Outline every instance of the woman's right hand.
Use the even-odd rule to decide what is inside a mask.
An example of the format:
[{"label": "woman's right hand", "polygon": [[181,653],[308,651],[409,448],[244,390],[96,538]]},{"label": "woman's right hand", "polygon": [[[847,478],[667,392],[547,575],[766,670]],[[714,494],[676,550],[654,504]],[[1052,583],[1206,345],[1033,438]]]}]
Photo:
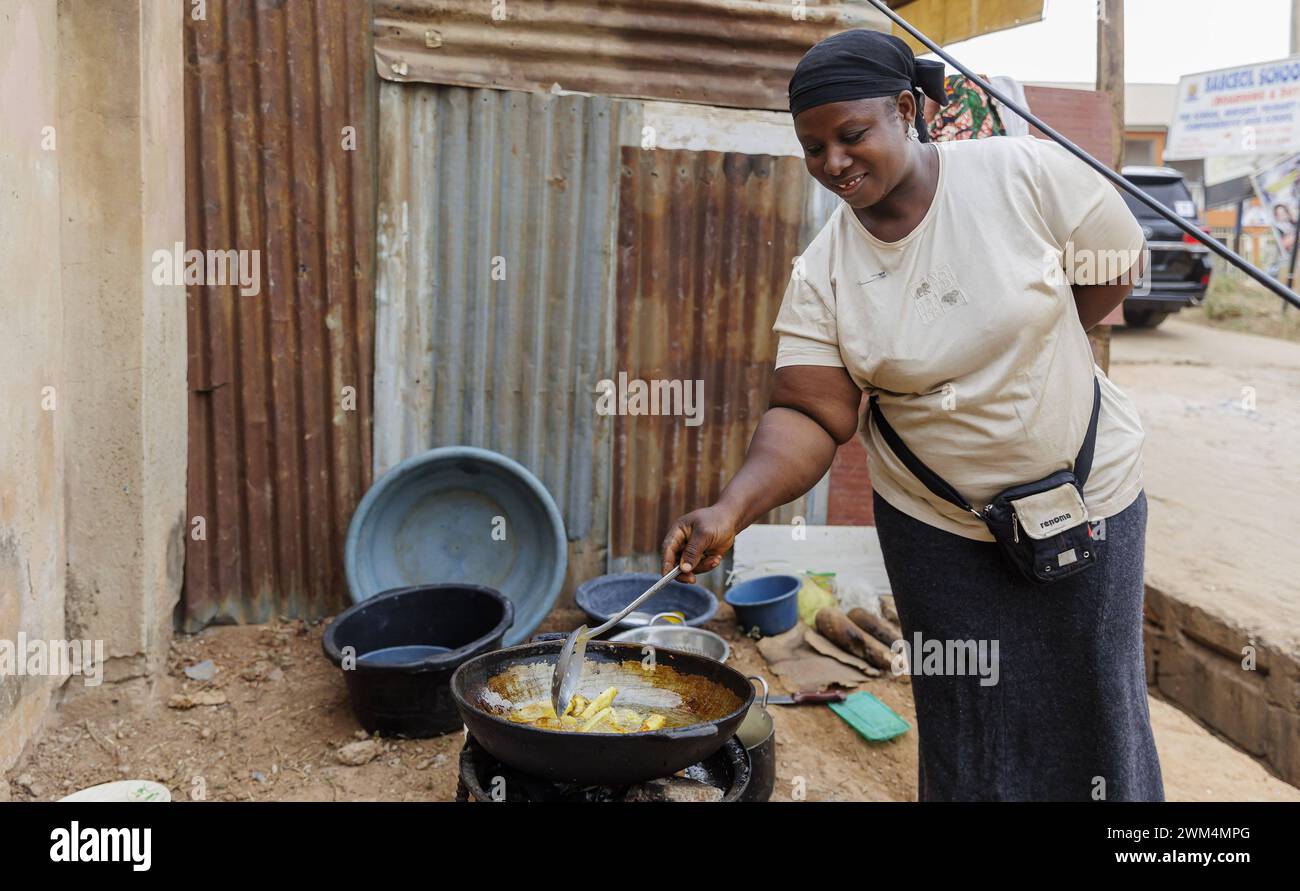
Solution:
[{"label": "woman's right hand", "polygon": [[680,563],[683,571],[676,580],[689,584],[696,581],[695,574],[710,571],[719,565],[727,551],[731,548],[737,533],[738,518],[718,503],[689,513],[674,521],[663,543],[663,573],[667,574],[672,568]]},{"label": "woman's right hand", "polygon": [[829,471],[838,446],[850,440],[858,429],[862,391],[843,367],[790,365],[776,370],[769,407],[758,424],[742,465],[713,505],[690,512],[674,522],[663,542],[663,574],[681,563],[680,581],[693,584],[696,575],[718,567],[738,532],[758,517],[803,495]]}]

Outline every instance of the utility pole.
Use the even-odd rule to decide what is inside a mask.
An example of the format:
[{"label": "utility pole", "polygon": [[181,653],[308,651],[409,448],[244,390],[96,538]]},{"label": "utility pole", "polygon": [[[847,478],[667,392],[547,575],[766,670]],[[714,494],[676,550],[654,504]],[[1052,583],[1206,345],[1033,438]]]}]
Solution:
[{"label": "utility pole", "polygon": [[[1110,97],[1111,121],[1111,155],[1109,162],[1117,172],[1122,168],[1124,159],[1125,114],[1124,39],[1124,0],[1098,0],[1096,89]],[[1292,0],[1299,5],[1300,0]]]},{"label": "utility pole", "polygon": [[[1292,0],[1291,10],[1289,54],[1293,56],[1300,53],[1300,0]],[[1289,266],[1287,270],[1287,282],[1288,286],[1294,287],[1296,275],[1296,266],[1297,254],[1300,250],[1300,219],[1298,219],[1295,232],[1293,236],[1293,247]],[[1290,308],[1290,304],[1283,302],[1282,313],[1286,314]]]},{"label": "utility pole", "polygon": [[[1122,168],[1124,160],[1125,126],[1124,98],[1125,93],[1124,58],[1124,0],[1097,0],[1096,90],[1108,96],[1110,100],[1111,134],[1110,158],[1106,159],[1118,173]],[[1088,333],[1096,364],[1108,373],[1111,326],[1107,324],[1099,324]],[[1299,5],[1300,0],[1292,0]]]}]

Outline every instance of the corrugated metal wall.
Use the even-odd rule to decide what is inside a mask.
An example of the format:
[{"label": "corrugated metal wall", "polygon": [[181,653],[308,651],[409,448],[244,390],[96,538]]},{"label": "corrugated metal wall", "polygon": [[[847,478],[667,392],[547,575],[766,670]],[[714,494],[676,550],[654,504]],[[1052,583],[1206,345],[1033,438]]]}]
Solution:
[{"label": "corrugated metal wall", "polygon": [[[322,616],[348,603],[341,551],[351,512],[371,480],[371,378],[373,365],[374,111],[370,0],[296,0],[286,3],[208,1],[204,20],[185,17],[186,85],[187,249],[260,250],[261,293],[242,297],[236,287],[188,287],[189,387],[189,514],[204,519],[206,541],[188,537],[181,627],[192,630],[212,622],[264,621],[277,615]],[[354,127],[354,149],[345,145],[345,127]]]},{"label": "corrugated metal wall", "polygon": [[[433,444],[472,443],[507,453],[536,471],[560,503],[572,541],[570,579],[653,560],[665,526],[680,510],[711,500],[739,463],[764,403],[774,343],[770,328],[792,257],[808,239],[808,183],[798,159],[711,152],[620,150],[640,104],[590,96],[384,85],[380,126],[372,64],[385,76],[550,87],[518,64],[530,46],[595,90],[721,104],[783,108],[785,74],[802,48],[828,33],[879,17],[856,4],[812,4],[797,26],[782,2],[712,0],[559,4],[529,0],[488,26],[441,0],[382,0],[378,56],[371,41],[372,0],[209,1],[204,20],[186,16],[187,248],[260,251],[261,292],[241,297],[234,285],[189,287],[190,405],[189,512],[203,519],[206,537],[188,539],[181,626],[329,614],[347,603],[341,548],[353,508],[377,471]],[[633,377],[705,380],[707,423],[689,429],[676,418],[605,418],[595,413],[596,382],[623,370]],[[825,513],[814,495],[780,513]],[[711,49],[744,65],[699,66]],[[691,66],[665,49],[694,46]],[[382,155],[383,175],[377,226],[376,162]],[[372,397],[380,406],[372,454]],[[621,256],[616,299],[614,242]]]},{"label": "corrugated metal wall", "polygon": [[[771,330],[791,268],[808,228],[808,176],[800,158],[709,152],[646,150],[623,148],[619,212],[616,365],[632,379],[702,380],[707,412],[701,425],[688,427],[680,416],[619,417],[615,428],[610,540],[610,569],[657,567],[658,548],[670,522],[684,511],[711,503],[741,464],[751,435],[766,407],[776,342]],[[768,522],[784,522],[807,509],[802,500],[773,513]]]},{"label": "corrugated metal wall", "polygon": [[573,548],[571,573],[603,562],[608,504],[610,419],[595,414],[595,382],[607,376],[610,360],[614,222],[621,104],[605,98],[383,83],[380,89],[380,159],[375,474],[429,447],[458,444],[486,447],[515,458],[539,476],[560,507]]},{"label": "corrugated metal wall", "polygon": [[[668,522],[687,509],[707,503],[739,466],[765,402],[776,342],[771,329],[793,258],[824,220],[829,205],[812,197],[800,158],[626,147],[641,138],[641,103],[606,98],[384,83],[380,87],[380,157],[375,404],[375,473],[434,445],[469,444],[500,450],[537,472],[560,506],[571,542],[569,586],[596,574],[652,564]],[[620,371],[641,379],[704,380],[707,416],[697,428],[678,416],[611,417],[596,412],[600,381],[617,379]],[[825,515],[824,485],[821,507],[804,498],[779,513],[780,522],[801,513],[814,522]]]},{"label": "corrugated metal wall", "polygon": [[797,61],[810,46],[831,34],[853,27],[890,28],[887,18],[862,0],[799,0],[561,0],[514,0],[468,3],[463,0],[378,0],[376,7],[376,62],[380,76],[390,80],[548,92],[556,82],[566,90],[620,97],[651,98],[743,108],[787,109],[787,81]]}]

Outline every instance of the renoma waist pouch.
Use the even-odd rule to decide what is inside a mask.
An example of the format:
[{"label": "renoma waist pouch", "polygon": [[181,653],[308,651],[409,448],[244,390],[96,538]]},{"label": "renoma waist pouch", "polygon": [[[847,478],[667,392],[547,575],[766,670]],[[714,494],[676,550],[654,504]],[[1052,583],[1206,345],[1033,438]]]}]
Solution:
[{"label": "renoma waist pouch", "polygon": [[1098,553],[1082,491],[1091,469],[1100,407],[1100,385],[1094,377],[1094,400],[1088,429],[1072,470],[1059,471],[1037,481],[1016,485],[997,493],[982,511],[976,510],[950,485],[916,457],[907,447],[885,418],[874,395],[870,401],[870,413],[882,436],[901,461],[935,495],[979,517],[986,525],[1010,563],[1029,580],[1038,583],[1049,583],[1084,571],[1097,563]]}]

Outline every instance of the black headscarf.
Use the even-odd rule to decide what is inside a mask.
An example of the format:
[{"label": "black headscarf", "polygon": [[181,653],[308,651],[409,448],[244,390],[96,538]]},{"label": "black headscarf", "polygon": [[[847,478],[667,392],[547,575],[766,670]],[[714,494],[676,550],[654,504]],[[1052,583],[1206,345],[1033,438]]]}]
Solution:
[{"label": "black headscarf", "polygon": [[[855,29],[836,34],[813,46],[801,59],[789,83],[789,103],[792,116],[811,107],[834,102],[895,95],[903,91],[922,92],[943,106],[947,101],[943,62],[916,59],[910,47],[900,38],[877,31]],[[924,104],[918,95],[916,125],[920,141],[929,141],[923,112]]]}]

